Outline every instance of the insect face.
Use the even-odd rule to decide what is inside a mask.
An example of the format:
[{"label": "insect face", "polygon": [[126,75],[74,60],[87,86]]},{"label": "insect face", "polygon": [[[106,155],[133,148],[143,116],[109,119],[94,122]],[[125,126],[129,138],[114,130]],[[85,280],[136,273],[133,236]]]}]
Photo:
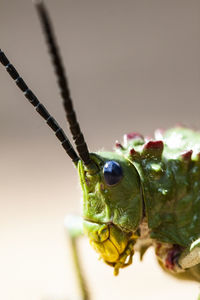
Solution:
[{"label": "insect face", "polygon": [[83,206],[84,230],[94,248],[107,263],[111,264],[115,267],[116,273],[119,267],[124,266],[127,256],[132,255],[132,246],[134,242],[134,238],[142,217],[142,199],[140,185],[140,180],[137,172],[134,166],[127,160],[118,154],[107,152],[100,152],[99,154],[90,154],[91,160],[97,165],[97,170],[92,172],[80,160],[78,164],[79,175],[83,192]]}]

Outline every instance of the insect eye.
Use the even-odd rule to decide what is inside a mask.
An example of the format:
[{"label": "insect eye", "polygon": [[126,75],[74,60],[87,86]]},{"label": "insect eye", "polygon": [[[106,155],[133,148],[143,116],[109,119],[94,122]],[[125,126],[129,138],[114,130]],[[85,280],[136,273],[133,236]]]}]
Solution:
[{"label": "insect eye", "polygon": [[104,166],[103,171],[104,177],[107,185],[111,186],[116,184],[120,181],[123,176],[123,172],[121,167],[120,164],[114,161],[107,161]]}]

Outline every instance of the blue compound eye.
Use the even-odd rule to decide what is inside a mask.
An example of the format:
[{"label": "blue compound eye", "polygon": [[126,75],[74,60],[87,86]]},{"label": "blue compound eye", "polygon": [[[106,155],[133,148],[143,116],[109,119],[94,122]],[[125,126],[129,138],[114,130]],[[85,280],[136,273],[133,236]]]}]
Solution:
[{"label": "blue compound eye", "polygon": [[120,181],[123,176],[123,172],[121,167],[118,162],[112,161],[107,161],[104,166],[103,171],[104,176],[106,184],[111,186],[116,184]]}]

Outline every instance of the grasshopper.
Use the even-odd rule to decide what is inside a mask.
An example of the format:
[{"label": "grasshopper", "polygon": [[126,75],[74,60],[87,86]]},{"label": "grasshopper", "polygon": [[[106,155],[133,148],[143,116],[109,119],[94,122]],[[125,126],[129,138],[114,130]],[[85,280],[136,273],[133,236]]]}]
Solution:
[{"label": "grasshopper", "polygon": [[84,234],[88,236],[90,243],[107,265],[113,267],[115,276],[119,274],[119,270],[132,264],[132,258],[135,251],[139,251],[141,259],[150,246],[155,247],[155,253],[162,268],[173,274],[185,273],[189,277],[193,276],[198,282],[200,278],[200,185],[199,181],[200,173],[200,133],[187,128],[175,127],[164,132],[157,130],[153,139],[144,138],[141,134],[135,132],[125,135],[123,145],[117,141],[114,152],[106,152],[102,151],[95,153],[89,152],[85,139],[79,125],[73,105],[64,69],[46,9],[42,2],[37,2],[36,4],[56,73],[67,119],[76,150],[60,126],[50,114],[25,82],[2,50],[0,52],[0,61],[27,99],[31,103],[53,131],[73,163],[78,172],[83,193],[82,210],[83,220],[78,218],[66,218],[65,225],[71,239],[76,268],[83,299],[90,299],[81,271],[76,242],[78,236]]}]

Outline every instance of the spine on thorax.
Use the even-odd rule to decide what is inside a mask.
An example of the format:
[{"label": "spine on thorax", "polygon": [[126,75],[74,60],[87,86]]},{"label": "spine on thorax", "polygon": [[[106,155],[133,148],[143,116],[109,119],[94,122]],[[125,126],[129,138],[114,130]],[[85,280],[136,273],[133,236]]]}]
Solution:
[{"label": "spine on thorax", "polygon": [[134,133],[125,136],[124,145],[116,143],[116,149],[132,163],[138,172],[140,177],[143,193],[145,209],[145,214],[147,218],[151,238],[158,240],[158,241],[186,246],[195,239],[200,236],[200,159],[192,159],[192,151],[188,150],[173,157],[168,156],[165,147],[166,146],[163,140],[146,140],[139,134]]}]

